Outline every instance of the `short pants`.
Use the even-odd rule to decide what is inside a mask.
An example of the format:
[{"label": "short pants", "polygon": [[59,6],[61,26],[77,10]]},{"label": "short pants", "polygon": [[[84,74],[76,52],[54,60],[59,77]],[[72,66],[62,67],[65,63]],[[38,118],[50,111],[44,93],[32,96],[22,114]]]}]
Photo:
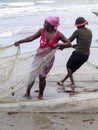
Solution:
[{"label": "short pants", "polygon": [[72,51],[72,54],[69,59],[66,65],[67,67],[67,69],[71,69],[73,71],[71,72],[75,72],[78,68],[79,69],[81,65],[82,65],[87,61],[89,56],[81,53],[79,52],[74,51],[73,53]]}]

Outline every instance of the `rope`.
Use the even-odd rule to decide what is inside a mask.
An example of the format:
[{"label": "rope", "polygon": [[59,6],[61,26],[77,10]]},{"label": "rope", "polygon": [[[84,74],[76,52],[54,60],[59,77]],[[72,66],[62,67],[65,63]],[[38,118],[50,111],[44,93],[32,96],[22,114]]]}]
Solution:
[{"label": "rope", "polygon": [[[97,69],[98,69],[98,65],[96,65],[92,63],[89,61],[87,61],[87,64]],[[91,46],[92,50],[93,48],[96,49],[98,48],[98,46]]]},{"label": "rope", "polygon": [[[18,46],[17,50],[13,64],[13,65],[9,72],[8,77],[7,77],[3,80],[7,80],[10,76],[14,68],[15,64],[16,61],[20,52],[20,46]],[[13,46],[12,44],[12,46],[8,46],[3,49],[3,50]]]},{"label": "rope", "polygon": [[18,47],[15,58],[13,65],[11,69],[7,78],[7,80],[10,76],[14,68],[16,62],[16,58],[17,59],[20,52],[20,46],[18,46]]},{"label": "rope", "polygon": [[91,46],[91,48],[98,48],[98,46]]},{"label": "rope", "polygon": [[[7,67],[8,65],[11,66],[12,64],[12,66],[7,77],[2,80],[7,80],[10,76],[14,68],[15,64],[19,59],[18,58],[19,55],[23,55],[19,53],[22,52],[20,50],[20,46],[18,46],[17,49],[17,51],[15,55],[11,56],[2,58],[4,61],[4,58],[6,62],[3,63],[3,68],[1,63],[0,65],[0,69],[8,68]],[[2,48],[0,48],[0,51],[7,49],[13,46],[14,45],[10,45]],[[32,56],[24,57],[26,58],[24,59],[27,59],[29,57],[29,58],[35,55],[36,53],[34,52],[37,50],[35,50],[31,53],[35,53],[30,55]],[[14,56],[14,60],[10,61],[12,62],[6,61],[6,58],[10,58],[13,57]],[[25,53],[24,52],[24,54],[25,54]],[[8,63],[9,63],[10,64],[8,64]]]},{"label": "rope", "polygon": [[2,47],[1,46],[0,51],[2,51],[11,47],[15,45],[7,45],[9,46]]},{"label": "rope", "polygon": [[88,61],[87,60],[87,64],[94,68],[98,69],[98,66]]}]

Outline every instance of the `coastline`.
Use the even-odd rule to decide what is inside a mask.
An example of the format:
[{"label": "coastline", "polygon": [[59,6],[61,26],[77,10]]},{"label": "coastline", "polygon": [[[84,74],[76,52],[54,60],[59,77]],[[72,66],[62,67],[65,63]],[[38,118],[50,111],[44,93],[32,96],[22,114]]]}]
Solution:
[{"label": "coastline", "polygon": [[[71,54],[72,49],[66,49],[62,51],[57,50],[56,55],[55,63],[47,78],[47,85],[44,94],[44,100],[42,101],[37,100],[38,93],[35,93],[34,90],[38,89],[38,78],[31,92],[32,99],[29,101],[23,98],[24,93],[26,88],[16,91],[14,96],[10,95],[10,96],[4,99],[0,99],[0,130],[60,130],[98,130],[98,59],[97,61],[98,53],[97,51],[98,49],[97,45],[98,41],[97,33],[98,27],[98,17],[92,12],[98,12],[98,1],[88,1],[88,0],[84,2],[80,1],[74,2],[76,1],[67,1],[63,0],[62,2],[58,0],[50,0],[34,1],[30,4],[30,0],[24,0],[28,2],[26,3],[19,0],[13,3],[13,0],[5,0],[6,4],[2,3],[2,0],[0,2],[2,4],[0,5],[1,15],[0,14],[1,21],[0,28],[1,26],[0,35],[1,39],[0,40],[0,47],[6,46],[13,43],[18,40],[33,34],[37,29],[43,25],[44,18],[48,15],[55,15],[55,14],[59,16],[61,21],[60,29],[68,38],[74,30],[74,20],[79,16],[83,16],[89,20],[89,24],[88,26],[93,32],[93,39],[92,46],[95,46],[97,48],[91,48],[91,54],[89,59],[87,63],[82,66],[74,75],[74,78],[76,82],[76,93],[72,93],[68,92],[70,90],[69,86],[70,82],[68,79],[62,88],[62,89],[55,83],[59,80],[63,78],[66,72],[66,62]],[[21,46],[21,51],[23,52],[35,50],[39,44],[39,40],[34,42],[26,45]]]}]

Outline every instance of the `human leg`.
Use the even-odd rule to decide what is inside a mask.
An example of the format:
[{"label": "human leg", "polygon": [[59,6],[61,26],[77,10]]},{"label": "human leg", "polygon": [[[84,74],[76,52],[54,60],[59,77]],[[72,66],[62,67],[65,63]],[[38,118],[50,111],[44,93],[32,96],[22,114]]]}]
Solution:
[{"label": "human leg", "polygon": [[26,91],[24,95],[24,97],[31,98],[30,93],[31,89],[33,86],[35,81],[32,82],[32,83],[28,85]]},{"label": "human leg", "polygon": [[75,61],[76,57],[75,56],[75,52],[73,52],[69,58],[66,65],[67,69],[67,74],[66,75],[61,81],[57,82],[57,84],[62,85],[63,85],[64,81],[65,82],[69,77],[71,81],[71,87],[75,86],[74,83],[75,85],[73,78],[73,74],[75,66],[73,65],[75,65]]},{"label": "human leg", "polygon": [[65,77],[61,80],[57,82],[57,84],[62,86],[63,84],[69,77],[68,72]]},{"label": "human leg", "polygon": [[72,89],[73,92],[75,88],[75,83],[73,77],[73,73],[71,69],[67,69],[69,77],[71,82],[70,86]]},{"label": "human leg", "polygon": [[[67,73],[63,79],[57,82],[57,84],[62,86],[65,81],[69,78],[69,73],[67,71]],[[66,66],[68,68],[70,68],[71,67],[73,63],[72,62],[73,52],[72,54],[68,60]]]},{"label": "human leg", "polygon": [[53,57],[50,61],[50,62],[46,64],[43,68],[43,70],[39,76],[39,92],[38,99],[43,99],[43,95],[46,84],[46,78],[52,67],[54,62],[55,56],[53,56]]},{"label": "human leg", "polygon": [[87,61],[88,57],[87,55],[82,54],[78,52],[76,52],[74,51],[70,57],[67,63],[67,71],[68,73],[67,74],[61,81],[57,82],[59,85],[63,85],[63,84],[66,80],[66,79],[70,78],[71,82],[70,88],[71,87],[74,91],[75,87],[75,83],[73,77],[73,73],[78,69]]},{"label": "human leg", "polygon": [[39,76],[39,92],[38,99],[43,99],[43,94],[46,84],[46,77],[43,77]]},{"label": "human leg", "polygon": [[[31,74],[30,74],[30,79],[29,79],[29,82],[25,93],[25,92],[24,97],[28,98],[29,99],[31,98],[30,93],[32,87],[33,87],[35,80],[34,80],[34,74],[33,74],[33,71],[31,72]],[[39,55],[37,54],[34,56],[34,59],[32,63],[32,69],[33,67],[37,66],[38,63],[40,58]],[[33,81],[32,80],[33,80]],[[32,82],[31,81],[32,81]]]}]

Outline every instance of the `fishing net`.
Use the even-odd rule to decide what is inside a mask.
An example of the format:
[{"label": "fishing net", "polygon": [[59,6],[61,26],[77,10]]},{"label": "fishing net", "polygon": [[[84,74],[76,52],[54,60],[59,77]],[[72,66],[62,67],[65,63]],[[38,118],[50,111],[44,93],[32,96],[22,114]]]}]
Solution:
[{"label": "fishing net", "polygon": [[[8,47],[0,48],[0,99],[3,98],[4,98],[10,95],[14,92],[22,88],[23,87],[27,87],[29,83],[34,81],[36,78],[42,71],[45,65],[47,65],[53,57],[55,53],[56,50],[55,49],[45,48],[47,49],[42,49],[37,51],[37,50],[31,52],[23,53],[21,55],[20,48],[21,47],[9,46]],[[14,53],[13,55],[8,55],[11,53],[12,54],[12,52]]]}]

